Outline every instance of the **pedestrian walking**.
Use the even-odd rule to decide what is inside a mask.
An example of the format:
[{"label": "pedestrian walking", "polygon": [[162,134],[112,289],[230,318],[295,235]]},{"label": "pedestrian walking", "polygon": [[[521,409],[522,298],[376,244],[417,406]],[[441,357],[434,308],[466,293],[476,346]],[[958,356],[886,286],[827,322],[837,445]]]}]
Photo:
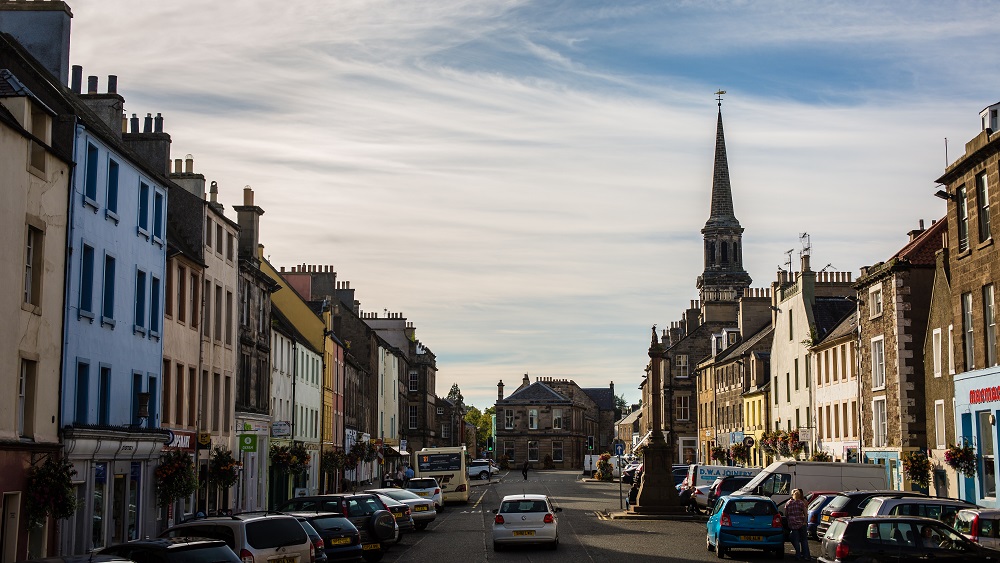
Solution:
[{"label": "pedestrian walking", "polygon": [[522,468],[522,474],[524,478],[525,481],[528,477],[528,473],[530,466],[529,462],[526,460],[523,465]]},{"label": "pedestrian walking", "polygon": [[791,499],[787,502],[785,507],[788,524],[791,534],[791,541],[795,551],[797,560],[811,560],[809,548],[807,528],[808,509],[804,500],[804,496],[801,489],[796,488],[792,492]]}]

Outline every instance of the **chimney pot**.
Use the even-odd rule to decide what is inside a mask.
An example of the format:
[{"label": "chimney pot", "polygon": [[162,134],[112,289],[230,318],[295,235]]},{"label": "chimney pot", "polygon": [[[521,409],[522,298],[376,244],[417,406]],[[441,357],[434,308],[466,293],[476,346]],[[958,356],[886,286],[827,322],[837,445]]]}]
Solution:
[{"label": "chimney pot", "polygon": [[193,155],[187,154],[185,157],[185,173],[193,173]]},{"label": "chimney pot", "polygon": [[183,169],[182,164],[182,159],[178,158],[176,158],[175,160],[174,158],[175,173],[182,173]]},{"label": "chimney pot", "polygon": [[88,94],[96,94],[98,87],[98,76],[88,76]]},{"label": "chimney pot", "polygon": [[140,133],[139,124],[139,119],[135,113],[133,113],[130,122],[130,127],[131,133],[135,134]]},{"label": "chimney pot", "polygon": [[154,131],[158,133],[163,133],[163,118],[161,113],[157,113],[156,117],[154,119]]},{"label": "chimney pot", "polygon": [[118,77],[115,75],[108,75],[108,94],[117,94],[117,85]]},{"label": "chimney pot", "polygon": [[143,133],[152,133],[152,127],[153,119],[151,113],[147,113],[147,115],[144,119],[143,126]]},{"label": "chimney pot", "polygon": [[212,181],[210,187],[210,199],[211,203],[217,203],[218,193],[218,187],[216,181]]},{"label": "chimney pot", "polygon": [[76,94],[81,94],[82,86],[82,65],[72,65],[71,91]]},{"label": "chimney pot", "polygon": [[254,194],[252,189],[248,184],[244,188],[244,206],[254,206]]}]

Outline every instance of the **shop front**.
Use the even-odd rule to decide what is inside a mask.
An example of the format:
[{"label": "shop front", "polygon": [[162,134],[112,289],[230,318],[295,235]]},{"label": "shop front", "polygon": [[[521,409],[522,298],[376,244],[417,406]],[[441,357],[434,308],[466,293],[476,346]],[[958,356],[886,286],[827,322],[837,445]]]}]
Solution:
[{"label": "shop front", "polygon": [[997,438],[997,418],[1000,414],[1000,369],[995,367],[987,369],[962,373],[955,376],[955,421],[959,445],[971,445],[979,457],[974,477],[967,477],[957,473],[958,489],[961,498],[984,507],[997,508],[998,475],[996,450]]},{"label": "shop front", "polygon": [[248,511],[265,510],[268,506],[268,471],[270,440],[272,433],[271,420],[262,418],[242,418],[243,413],[239,413],[242,417],[237,419],[238,434],[236,438],[238,443],[237,453],[241,468],[236,486],[236,496],[234,509],[238,511]]}]

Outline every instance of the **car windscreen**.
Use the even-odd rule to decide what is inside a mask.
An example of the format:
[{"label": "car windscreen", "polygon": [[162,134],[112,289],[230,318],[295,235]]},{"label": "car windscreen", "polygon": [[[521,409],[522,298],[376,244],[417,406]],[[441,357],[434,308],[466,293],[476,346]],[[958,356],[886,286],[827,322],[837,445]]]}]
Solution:
[{"label": "car windscreen", "polygon": [[850,502],[850,497],[843,495],[838,495],[829,502],[823,510],[824,513],[830,513],[838,511],[846,506]]},{"label": "car windscreen", "polygon": [[308,539],[304,530],[295,518],[270,518],[246,523],[246,529],[247,543],[255,549],[268,549],[305,543]]},{"label": "car windscreen", "polygon": [[384,490],[379,493],[399,501],[405,500],[424,499],[417,494],[405,490],[400,489],[396,490]]},{"label": "car windscreen", "polygon": [[548,512],[547,504],[544,500],[540,500],[520,499],[522,500],[505,501],[501,503],[500,513],[521,513]]},{"label": "car windscreen", "polygon": [[438,486],[436,482],[433,478],[414,478],[409,480],[408,487],[411,488],[435,488]]},{"label": "car windscreen", "polygon": [[166,559],[168,563],[241,563],[240,559],[232,550],[225,546],[218,545],[218,546],[185,548],[168,550]]},{"label": "car windscreen", "polygon": [[826,501],[828,497],[825,495],[820,495],[815,497],[812,502],[808,505],[807,510],[810,511],[817,510],[823,506]]},{"label": "car windscreen", "polygon": [[724,509],[724,513],[728,514],[754,516],[768,516],[777,514],[777,509],[773,502],[761,500],[737,500],[731,499],[726,505]]},{"label": "car windscreen", "polygon": [[310,523],[318,530],[322,532],[336,532],[345,530],[350,531],[356,531],[355,526],[346,517],[338,516],[324,516],[310,519]]}]

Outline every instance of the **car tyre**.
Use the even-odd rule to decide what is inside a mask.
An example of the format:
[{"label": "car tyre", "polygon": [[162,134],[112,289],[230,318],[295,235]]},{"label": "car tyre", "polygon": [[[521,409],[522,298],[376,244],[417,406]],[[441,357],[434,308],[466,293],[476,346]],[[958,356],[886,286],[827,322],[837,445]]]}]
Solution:
[{"label": "car tyre", "polygon": [[486,480],[488,479],[490,475],[488,471],[481,471],[479,474],[479,479],[482,480]]},{"label": "car tyre", "polygon": [[711,552],[716,551],[714,547],[711,543],[709,538],[706,534],[706,547],[707,551]]},{"label": "car tyre", "polygon": [[725,556],[726,552],[726,548],[720,543],[716,545],[716,554],[719,559],[723,559]]},{"label": "car tyre", "polygon": [[774,557],[777,559],[783,559],[785,555],[785,552],[783,548],[776,548],[774,551]]}]

